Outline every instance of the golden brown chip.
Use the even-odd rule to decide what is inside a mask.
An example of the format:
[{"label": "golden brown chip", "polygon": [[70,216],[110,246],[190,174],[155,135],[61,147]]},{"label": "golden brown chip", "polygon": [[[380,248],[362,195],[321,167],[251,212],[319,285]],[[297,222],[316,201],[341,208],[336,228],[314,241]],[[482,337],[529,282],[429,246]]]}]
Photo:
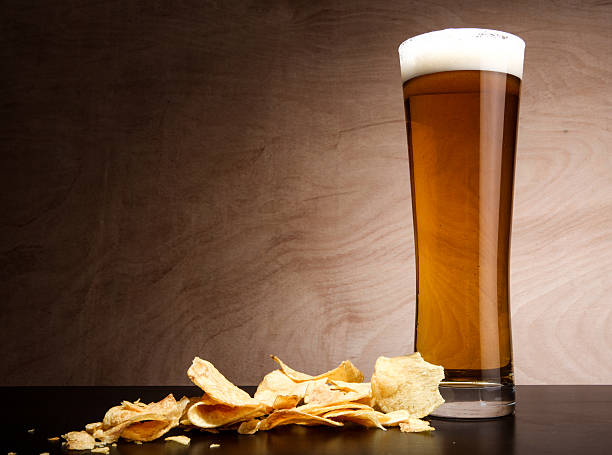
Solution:
[{"label": "golden brown chip", "polygon": [[246,420],[261,416],[267,413],[268,407],[260,403],[257,407],[247,406],[229,406],[218,404],[208,404],[205,402],[199,402],[191,406],[187,414],[188,419],[192,425],[201,428],[215,428],[229,425]]},{"label": "golden brown chip", "polygon": [[337,421],[349,421],[369,428],[374,427],[387,431],[386,430],[379,420],[379,416],[385,414],[372,410],[361,409],[357,410],[339,410],[328,412],[322,416]]},{"label": "golden brown chip", "polygon": [[427,421],[416,418],[413,418],[408,421],[399,423],[400,431],[405,432],[416,432],[433,431],[436,429],[430,426]]},{"label": "golden brown chip", "polygon": [[134,403],[125,401],[120,405],[108,410],[103,420],[103,427],[94,431],[94,437],[105,443],[115,442],[121,437],[135,441],[149,441],[159,437],[178,425],[182,410],[171,394],[162,400],[147,405],[138,402]]},{"label": "golden brown chip", "polygon": [[284,409],[275,411],[263,420],[258,420],[245,422],[239,427],[238,432],[242,434],[252,434],[259,431],[269,430],[278,426],[291,424],[304,425],[315,425],[342,426],[342,423],[326,418],[313,415],[307,414],[296,409]]},{"label": "golden brown chip", "polygon": [[92,450],[95,446],[95,440],[90,434],[85,431],[72,431],[61,436],[66,440],[66,448],[69,450]]},{"label": "golden brown chip", "polygon": [[90,434],[93,434],[96,430],[102,428],[103,424],[102,422],[96,422],[88,424],[85,426],[85,430]]},{"label": "golden brown chip", "polygon": [[325,378],[342,381],[351,382],[362,382],[364,378],[363,374],[348,360],[343,361],[339,366],[334,369],[316,376],[312,376],[304,373],[299,372],[289,367],[276,356],[272,355],[273,360],[277,362],[280,366],[282,371],[295,382],[299,382],[315,380]]},{"label": "golden brown chip", "polygon": [[105,415],[103,421],[103,428],[107,429],[127,422],[132,422],[146,420],[171,420],[180,417],[180,410],[177,402],[171,393],[162,400],[158,402],[152,402],[147,405],[143,403],[132,403],[124,400],[121,405],[111,408]]},{"label": "golden brown chip", "polygon": [[285,409],[275,411],[266,418],[262,420],[259,430],[268,430],[281,425],[293,424],[304,425],[316,425],[320,424],[330,426],[342,426],[342,423],[333,421],[333,420],[304,413],[296,409]]},{"label": "golden brown chip", "polygon": [[96,453],[109,454],[110,450],[108,447],[99,447],[91,450],[92,453]]},{"label": "golden brown chip", "polygon": [[160,437],[176,426],[178,424],[173,422],[160,420],[150,420],[134,423],[127,426],[121,433],[122,438],[133,441],[151,441]]},{"label": "golden brown chip", "polygon": [[192,425],[188,418],[188,412],[191,407],[196,403],[200,402],[203,397],[192,397],[188,398],[184,396],[178,403],[179,408],[181,411],[181,416],[179,420],[179,424],[186,426],[190,426]]},{"label": "golden brown chip", "polygon": [[357,392],[350,389],[339,389],[331,382],[326,378],[308,382],[308,386],[304,398],[304,403],[314,403],[329,404],[365,401],[367,405],[371,400],[371,394],[369,386],[360,392]]},{"label": "golden brown chip", "polygon": [[311,415],[321,416],[326,413],[331,411],[340,410],[354,410],[361,409],[374,411],[375,410],[366,404],[350,402],[351,403],[343,403],[331,405],[328,404],[312,403],[300,406],[295,409],[301,412]]},{"label": "golden brown chip", "polygon": [[182,435],[178,436],[173,436],[167,437],[164,439],[165,441],[174,442],[181,444],[186,446],[190,444],[190,438],[186,436]]},{"label": "golden brown chip", "polygon": [[233,384],[228,380],[208,361],[195,357],[192,364],[187,373],[191,380],[206,393],[207,397],[219,404],[223,404],[229,406],[244,406],[259,407],[260,403],[244,391]]},{"label": "golden brown chip", "polygon": [[379,357],[376,362],[375,369],[371,382],[372,392],[377,407],[384,412],[389,412],[401,410],[407,410],[413,417],[420,418],[426,416],[441,405],[444,401],[438,390],[438,385],[444,377],[443,367],[427,363],[418,352],[411,355],[391,358]]},{"label": "golden brown chip", "polygon": [[254,396],[256,400],[269,406],[273,407],[276,399],[279,395],[288,396],[297,396],[301,400],[305,395],[308,382],[303,382],[299,383],[294,381],[280,370],[274,370],[266,375],[260,383]]}]

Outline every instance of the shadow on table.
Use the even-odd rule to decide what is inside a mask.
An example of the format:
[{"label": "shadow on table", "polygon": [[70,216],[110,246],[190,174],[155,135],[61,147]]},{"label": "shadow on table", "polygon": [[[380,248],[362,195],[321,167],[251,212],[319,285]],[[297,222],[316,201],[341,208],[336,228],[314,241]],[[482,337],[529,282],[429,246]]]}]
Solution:
[{"label": "shadow on table", "polygon": [[214,453],[211,444],[221,444],[218,453],[229,454],[250,454],[254,455],[273,454],[383,454],[387,453],[416,454],[451,454],[455,455],[463,453],[478,454],[511,454],[514,450],[514,418],[509,418],[474,423],[435,420],[431,421],[438,431],[427,433],[410,434],[402,433],[396,428],[386,431],[367,429],[350,424],[341,429],[322,427],[305,427],[293,425],[251,435],[241,435],[229,432],[214,434],[193,432],[189,435],[192,439],[189,447],[183,447],[173,443],[157,442],[140,445],[122,443],[116,448],[118,453],[125,455],[200,454]]}]

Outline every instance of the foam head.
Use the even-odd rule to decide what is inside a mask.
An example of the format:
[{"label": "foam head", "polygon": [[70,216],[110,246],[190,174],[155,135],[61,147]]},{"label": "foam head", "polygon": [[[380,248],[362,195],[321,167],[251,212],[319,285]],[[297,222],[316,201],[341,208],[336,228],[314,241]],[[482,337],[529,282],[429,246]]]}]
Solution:
[{"label": "foam head", "polygon": [[436,31],[416,36],[405,41],[399,46],[400,63],[403,82],[418,76],[445,71],[468,70],[477,70],[503,72],[522,78],[525,43],[522,39],[509,33],[493,30],[469,28],[459,28]]}]

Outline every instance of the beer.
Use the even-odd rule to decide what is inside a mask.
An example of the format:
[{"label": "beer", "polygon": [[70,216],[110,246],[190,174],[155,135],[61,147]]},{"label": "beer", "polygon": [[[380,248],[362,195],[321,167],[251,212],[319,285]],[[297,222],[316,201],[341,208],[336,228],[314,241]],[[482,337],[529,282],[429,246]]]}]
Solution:
[{"label": "beer", "polygon": [[[511,413],[514,405],[512,352],[509,301],[509,256],[517,127],[524,43],[519,38],[501,32],[473,29],[454,29],[422,35],[406,42],[400,47],[409,155],[415,240],[417,301],[415,347],[427,361],[444,366],[445,378],[441,391],[447,388],[447,402],[478,401],[478,405],[467,410],[447,406],[439,415],[454,417],[490,417]],[[482,402],[493,401],[492,408],[481,413]],[[500,402],[506,403],[506,408],[498,409]]]}]

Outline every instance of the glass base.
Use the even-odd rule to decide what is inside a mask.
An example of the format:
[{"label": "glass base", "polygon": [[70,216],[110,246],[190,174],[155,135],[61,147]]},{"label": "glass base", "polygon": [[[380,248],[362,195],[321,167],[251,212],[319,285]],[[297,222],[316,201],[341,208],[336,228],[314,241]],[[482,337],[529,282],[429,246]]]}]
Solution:
[{"label": "glass base", "polygon": [[513,414],[515,407],[515,396],[514,385],[505,385],[497,383],[483,382],[442,382],[439,387],[440,392],[446,402],[429,415],[434,417],[456,419],[478,419],[495,418]]}]

